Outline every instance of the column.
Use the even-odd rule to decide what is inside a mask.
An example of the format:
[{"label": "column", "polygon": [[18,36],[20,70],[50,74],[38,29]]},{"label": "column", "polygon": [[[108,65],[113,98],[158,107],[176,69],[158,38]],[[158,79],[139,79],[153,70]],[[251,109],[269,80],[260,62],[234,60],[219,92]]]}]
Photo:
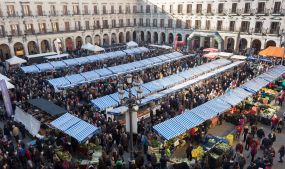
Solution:
[{"label": "column", "polygon": [[29,44],[25,43],[23,45],[24,47],[25,55],[29,55],[28,46],[27,45]]},{"label": "column", "polygon": [[204,47],[205,41],[205,37],[200,37],[200,47]]},{"label": "column", "polygon": [[213,48],[214,44],[214,40],[211,36],[210,38],[210,48]]},{"label": "column", "polygon": [[9,46],[11,55],[12,57],[15,56],[15,52],[14,47],[11,43]]}]

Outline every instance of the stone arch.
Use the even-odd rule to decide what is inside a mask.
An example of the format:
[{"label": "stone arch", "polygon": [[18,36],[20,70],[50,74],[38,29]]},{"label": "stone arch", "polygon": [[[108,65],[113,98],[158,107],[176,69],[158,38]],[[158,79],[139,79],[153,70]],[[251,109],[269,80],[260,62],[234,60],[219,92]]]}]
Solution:
[{"label": "stone arch", "polygon": [[[211,37],[215,39],[213,40],[216,40],[218,44],[218,49],[221,51],[225,50],[224,49],[224,41],[220,34],[217,32],[207,32],[193,31],[190,35],[187,40],[187,46],[188,52],[190,48],[192,43],[191,42],[191,41],[193,37]],[[200,42],[200,38],[199,39]],[[199,45],[200,47],[200,44]]]},{"label": "stone arch", "polygon": [[89,35],[88,34],[85,38],[85,43],[87,44],[88,43],[92,44],[92,37]]},{"label": "stone arch", "polygon": [[144,38],[144,32],[142,30],[140,33],[140,36],[141,34],[140,39],[143,43],[145,39]]},{"label": "stone arch", "polygon": [[131,41],[131,35],[129,31],[127,31],[126,34],[126,42],[127,42]]},{"label": "stone arch", "polygon": [[38,54],[39,53],[38,46],[35,41],[29,41],[27,45],[28,49],[28,51],[29,55]]},{"label": "stone arch", "polygon": [[17,41],[14,45],[14,49],[16,57],[17,56],[21,56],[25,55],[24,45],[22,43],[18,42]]},{"label": "stone arch", "polygon": [[173,44],[174,40],[173,34],[171,33],[169,33],[168,36],[168,42],[169,44]]},{"label": "stone arch", "polygon": [[124,37],[123,32],[120,32],[119,35],[119,43],[124,43]]},{"label": "stone arch", "polygon": [[117,42],[117,37],[116,33],[112,33],[111,36],[111,44],[116,44]]},{"label": "stone arch", "polygon": [[158,34],[159,33],[155,32],[153,34],[153,41],[156,45],[158,42]]},{"label": "stone arch", "polygon": [[198,49],[200,46],[200,37],[198,36],[196,36],[192,38],[193,40],[192,41],[194,42],[191,42],[191,45],[194,50]]},{"label": "stone arch", "polygon": [[147,31],[147,43],[151,43],[151,32],[149,31]]},{"label": "stone arch", "polygon": [[247,43],[248,43],[246,39],[242,38],[241,40],[240,38],[239,45],[239,50],[245,50],[247,47]]},{"label": "stone arch", "polygon": [[79,49],[80,49],[83,44],[83,41],[81,36],[77,36],[76,39],[76,48]]},{"label": "stone arch", "polygon": [[161,32],[160,36],[161,36],[160,40],[162,41],[159,43],[164,44],[166,41],[166,36],[164,32]]},{"label": "stone arch", "polygon": [[227,41],[227,47],[226,48],[228,52],[233,52],[234,50],[234,44],[235,46],[234,42],[234,38],[228,38]]},{"label": "stone arch", "polygon": [[109,35],[108,34],[104,34],[103,37],[103,46],[109,46],[110,42],[109,44]]},{"label": "stone arch", "polygon": [[11,54],[9,46],[6,44],[1,44],[0,47],[0,56],[2,61],[3,61],[10,58],[11,56]]},{"label": "stone arch", "polygon": [[51,48],[50,50],[50,45],[48,40],[42,40],[40,46],[41,44],[41,49],[42,53],[45,53],[50,52]]},{"label": "stone arch", "polygon": [[135,30],[133,33],[133,41],[137,41],[137,32]]},{"label": "stone arch", "polygon": [[73,41],[71,37],[67,37],[65,40],[65,44],[67,52],[68,51],[72,51],[74,47]]},{"label": "stone arch", "polygon": [[256,54],[260,51],[261,47],[261,41],[258,39],[256,39],[252,41],[251,48],[254,48],[254,53]]},{"label": "stone arch", "polygon": [[270,46],[276,47],[276,42],[272,40],[270,40],[266,42],[266,47],[265,48],[269,47]]},{"label": "stone arch", "polygon": [[179,33],[175,36],[177,36],[177,41],[182,41],[182,39],[183,39],[181,34]]},{"label": "stone arch", "polygon": [[94,44],[100,46],[101,46],[101,39],[100,35],[96,34],[98,35],[95,35],[94,40]]}]

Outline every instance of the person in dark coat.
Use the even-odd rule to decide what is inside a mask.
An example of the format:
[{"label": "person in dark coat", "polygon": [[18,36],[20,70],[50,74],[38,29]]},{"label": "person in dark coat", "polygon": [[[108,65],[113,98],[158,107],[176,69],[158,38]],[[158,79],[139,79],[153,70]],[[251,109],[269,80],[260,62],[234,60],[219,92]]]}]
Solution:
[{"label": "person in dark coat", "polygon": [[256,133],[258,138],[261,140],[264,136],[265,138],[265,133],[263,129],[263,127],[259,128],[261,129],[258,129]]}]

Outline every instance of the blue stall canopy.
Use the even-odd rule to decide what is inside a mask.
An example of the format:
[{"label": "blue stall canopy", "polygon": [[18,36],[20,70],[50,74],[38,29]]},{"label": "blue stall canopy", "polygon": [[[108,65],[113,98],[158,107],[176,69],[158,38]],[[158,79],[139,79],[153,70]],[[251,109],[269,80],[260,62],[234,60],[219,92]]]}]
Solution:
[{"label": "blue stall canopy", "polygon": [[196,126],[196,124],[194,123],[189,119],[184,116],[183,115],[182,113],[181,115],[179,115],[173,118],[175,121],[183,126],[187,129],[190,129]]},{"label": "blue stall canopy", "polygon": [[79,64],[83,64],[90,63],[90,60],[85,57],[78,57],[80,58],[75,58],[75,59]]},{"label": "blue stall canopy", "polygon": [[89,71],[87,72],[81,73],[81,74],[86,80],[90,81],[95,80],[100,78],[100,75],[94,71]]},{"label": "blue stall canopy", "polygon": [[123,114],[128,111],[128,107],[124,106],[120,106],[122,107],[118,107],[114,109],[108,110],[107,113],[115,116],[121,116],[119,115]]},{"label": "blue stall canopy", "polygon": [[215,111],[211,109],[210,109],[204,105],[200,105],[202,106],[199,106],[191,110],[190,112],[197,115],[205,120],[211,119],[213,117],[217,115]]},{"label": "blue stall canopy", "polygon": [[[118,92],[108,95],[109,96],[119,103],[120,103],[119,93]],[[128,93],[126,91],[124,94],[124,97],[128,97]]]},{"label": "blue stall canopy", "polygon": [[167,125],[167,121],[160,123],[154,126],[153,127],[153,128],[157,134],[158,133],[161,136],[167,140],[169,140],[179,135],[177,132],[172,130],[172,127],[170,127]]},{"label": "blue stall canopy", "polygon": [[102,69],[93,70],[102,77],[112,75],[113,74],[110,70],[106,68],[102,68]]},{"label": "blue stall canopy", "polygon": [[269,84],[269,82],[261,78],[257,77],[247,82],[243,85],[242,84],[241,88],[246,89],[250,91],[253,91],[255,93],[261,89],[261,88],[267,86],[265,85]]},{"label": "blue stall canopy", "polygon": [[24,73],[33,73],[40,72],[39,68],[34,65],[29,65],[31,66],[25,66],[20,68],[22,69]]},{"label": "blue stall canopy", "polygon": [[49,63],[44,63],[40,64],[35,65],[39,68],[40,72],[49,71],[47,70],[52,70],[55,68]]},{"label": "blue stall canopy", "polygon": [[91,101],[92,104],[101,111],[103,111],[107,109],[108,108],[114,107],[119,105],[119,103],[113,99],[113,98],[108,95],[92,100]]},{"label": "blue stall canopy", "polygon": [[70,85],[70,81],[69,81],[64,77],[59,77],[61,78],[57,78],[48,80],[49,83],[53,86],[58,87],[56,88],[62,87],[66,87],[64,86]]},{"label": "blue stall canopy", "polygon": [[50,64],[56,69],[58,69],[63,68],[68,66],[62,61],[53,61],[55,62],[50,62]]},{"label": "blue stall canopy", "polygon": [[65,133],[74,138],[80,143],[82,143],[88,139],[90,137],[99,132],[100,132],[99,128],[98,128],[95,126],[82,120],[75,116],[68,113],[65,114],[55,120],[51,122],[51,125]]},{"label": "blue stall canopy", "polygon": [[75,85],[83,82],[87,80],[81,75],[79,74],[72,74],[74,75],[69,75],[64,77],[69,81],[70,81],[71,85]]},{"label": "blue stall canopy", "polygon": [[242,100],[243,102],[243,99],[237,96],[236,93],[232,92],[233,91],[228,91],[228,92],[224,94],[225,95],[219,97],[220,99],[232,105],[233,106],[238,105]]},{"label": "blue stall canopy", "polygon": [[245,99],[248,97],[252,95],[253,94],[239,87],[236,88],[231,90],[232,92],[236,94],[236,96],[237,96],[244,100]]},{"label": "blue stall canopy", "polygon": [[62,61],[64,62],[69,66],[74,66],[79,65],[79,62],[75,59],[67,59]]}]

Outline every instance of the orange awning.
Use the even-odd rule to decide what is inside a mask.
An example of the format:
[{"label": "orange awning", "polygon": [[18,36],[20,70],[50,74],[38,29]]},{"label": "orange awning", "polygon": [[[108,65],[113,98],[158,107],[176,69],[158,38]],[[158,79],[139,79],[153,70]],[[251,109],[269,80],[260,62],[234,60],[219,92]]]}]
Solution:
[{"label": "orange awning", "polygon": [[281,58],[285,57],[284,52],[285,52],[285,48],[279,47],[275,47],[269,46],[269,47],[259,52],[259,55],[266,56],[276,57]]}]

